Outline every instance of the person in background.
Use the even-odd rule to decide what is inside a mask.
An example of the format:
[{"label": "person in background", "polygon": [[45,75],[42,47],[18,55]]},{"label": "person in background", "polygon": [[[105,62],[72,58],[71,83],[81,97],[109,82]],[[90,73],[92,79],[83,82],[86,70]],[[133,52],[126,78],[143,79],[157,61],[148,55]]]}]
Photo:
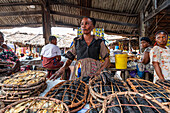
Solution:
[{"label": "person in background", "polygon": [[43,67],[47,68],[49,69],[47,78],[50,78],[52,74],[56,73],[54,72],[56,71],[52,69],[59,68],[63,65],[63,62],[59,62],[61,61],[61,52],[58,46],[56,46],[57,42],[57,38],[54,36],[50,36],[49,39],[49,44],[45,45],[42,49],[41,53],[40,53],[42,61]]},{"label": "person in background", "polygon": [[154,84],[158,79],[163,81],[166,80],[170,80],[170,49],[166,46],[168,38],[168,33],[165,31],[161,30],[157,32],[156,32],[155,36],[156,44],[150,52],[150,58],[152,63],[154,67],[154,82],[153,80]]},{"label": "person in background", "polygon": [[11,65],[9,66],[13,69],[9,71],[8,70],[7,75],[13,74],[11,73],[14,72],[14,73],[20,70],[20,62],[18,58],[14,52],[13,53],[12,49],[5,44],[3,44],[4,42],[4,36],[2,32],[0,32],[0,49],[1,47],[0,52],[0,61],[4,61],[8,62],[13,63],[12,67]]},{"label": "person in background", "polygon": [[143,37],[140,39],[141,43],[141,47],[143,50],[143,52],[141,56],[141,62],[139,62],[139,65],[141,64],[142,66],[138,66],[138,67],[142,67],[144,72],[143,75],[144,73],[144,79],[147,80],[153,81],[153,70],[154,72],[153,66],[154,65],[150,64],[150,52],[152,48],[150,39],[147,37]]},{"label": "person in background", "polygon": [[[103,39],[94,35],[91,35],[91,32],[95,26],[96,22],[94,18],[86,17],[82,19],[81,24],[81,28],[83,33],[84,34],[79,37],[76,37],[73,42],[73,44],[69,51],[66,53],[65,57],[69,59],[65,62],[65,64],[60,68],[61,69],[54,74],[54,75],[56,78],[64,74],[65,71],[64,71],[72,62],[76,57],[77,61],[78,62],[76,62],[74,71],[71,77],[72,80],[79,79],[80,79],[86,82],[90,79],[89,78],[95,75],[99,75],[101,71],[109,65],[110,61],[109,56],[109,52],[106,45],[105,44]],[[104,63],[100,64],[99,54],[101,58],[104,59]]]}]

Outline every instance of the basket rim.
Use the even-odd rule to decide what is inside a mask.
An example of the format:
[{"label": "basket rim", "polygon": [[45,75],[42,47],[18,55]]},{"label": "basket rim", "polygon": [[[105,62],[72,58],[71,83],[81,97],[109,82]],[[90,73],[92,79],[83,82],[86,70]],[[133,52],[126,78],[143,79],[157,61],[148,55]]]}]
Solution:
[{"label": "basket rim", "polygon": [[[87,84],[81,80],[78,80],[85,85],[85,89],[83,90],[85,90],[84,94],[84,98],[80,101],[78,103],[74,103],[70,105],[66,105],[70,108],[72,108],[77,106],[84,102],[86,99],[88,88]],[[52,90],[56,88],[57,86],[57,88],[66,82],[71,82],[71,83],[76,80],[66,80],[68,81],[63,81],[57,84],[48,91],[45,95],[46,98],[51,91]]]},{"label": "basket rim", "polygon": [[[129,91],[125,92],[121,92],[113,94],[112,94],[108,96],[107,97],[104,102],[104,106],[102,107],[108,108],[106,107],[107,105],[110,101],[110,100],[109,99],[116,96],[117,94],[117,96],[124,95],[129,95],[133,94],[134,95],[138,94],[139,95],[143,98],[145,98],[152,101],[153,102],[155,102],[157,104],[163,109],[167,112],[169,112],[170,110],[170,109],[156,100],[151,97],[146,95],[147,94],[143,94],[136,92]],[[107,101],[108,99],[109,101]]]},{"label": "basket rim", "polygon": [[58,104],[58,103],[62,103],[65,107],[66,109],[66,113],[69,113],[70,112],[68,106],[63,102],[57,99],[48,97],[32,97],[28,98],[22,99],[7,106],[1,110],[0,111],[1,112],[6,112],[4,111],[12,107],[13,106],[14,106],[22,102],[29,100],[39,100],[37,99],[44,100],[48,100],[53,101]]},{"label": "basket rim", "polygon": [[[3,87],[1,86],[8,87],[21,87],[22,88],[27,87],[31,87],[36,85],[42,82],[46,81],[47,72],[43,71],[33,70],[31,71],[43,72],[45,76],[41,78],[38,82],[31,84],[24,85],[10,84],[3,84],[2,82],[6,80],[7,79],[9,79],[16,76],[16,75],[22,73],[30,71],[28,70],[29,71],[19,72],[15,73],[7,77],[5,77],[1,80],[0,81],[0,86]],[[19,77],[19,76],[18,75],[18,77]]]},{"label": "basket rim", "polygon": [[[94,94],[92,96],[95,98],[94,96],[96,96],[100,98],[105,99],[108,97],[106,96],[104,96],[100,94],[95,92],[93,89],[91,83],[92,85],[92,82],[100,78],[96,77],[94,77],[93,79],[89,81],[89,89],[91,94]],[[127,83],[122,80],[119,80],[123,83],[125,83],[128,89],[129,92],[129,88],[127,84]],[[118,92],[113,92],[116,93]]]}]

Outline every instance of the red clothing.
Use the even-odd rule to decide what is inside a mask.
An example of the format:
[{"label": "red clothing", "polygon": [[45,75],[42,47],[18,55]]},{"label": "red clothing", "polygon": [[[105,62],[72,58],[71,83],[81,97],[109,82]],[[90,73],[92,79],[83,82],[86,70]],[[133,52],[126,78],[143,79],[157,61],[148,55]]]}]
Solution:
[{"label": "red clothing", "polygon": [[57,60],[56,61],[56,57],[49,58],[43,57],[43,62],[42,60],[43,67],[52,69],[56,68],[60,68],[63,64],[64,62],[61,61],[61,62]]},{"label": "red clothing", "polygon": [[61,61],[61,62],[56,59],[56,57],[49,58],[43,57],[43,62],[42,60],[43,67],[50,69],[49,71],[48,69],[48,74],[47,78],[50,78],[56,71],[57,70],[53,70],[51,69],[59,68],[63,66],[64,62]]}]

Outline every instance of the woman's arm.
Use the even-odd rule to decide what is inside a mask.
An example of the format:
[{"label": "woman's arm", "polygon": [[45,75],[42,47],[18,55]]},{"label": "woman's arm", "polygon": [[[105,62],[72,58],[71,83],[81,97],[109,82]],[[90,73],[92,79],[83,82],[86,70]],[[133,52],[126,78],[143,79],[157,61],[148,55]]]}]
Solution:
[{"label": "woman's arm", "polygon": [[142,63],[146,65],[147,64],[150,62],[149,52],[144,52],[144,57],[141,62]]},{"label": "woman's arm", "polygon": [[65,69],[66,69],[71,65],[72,61],[73,60],[68,59],[67,60],[61,68],[53,74],[50,78],[50,80],[53,79],[53,80],[58,78],[59,77],[64,75],[65,73]]},{"label": "woman's arm", "polygon": [[153,65],[155,69],[157,76],[158,74],[159,79],[164,80],[165,80],[163,75],[162,72],[162,71],[160,67],[158,62],[153,62]]}]

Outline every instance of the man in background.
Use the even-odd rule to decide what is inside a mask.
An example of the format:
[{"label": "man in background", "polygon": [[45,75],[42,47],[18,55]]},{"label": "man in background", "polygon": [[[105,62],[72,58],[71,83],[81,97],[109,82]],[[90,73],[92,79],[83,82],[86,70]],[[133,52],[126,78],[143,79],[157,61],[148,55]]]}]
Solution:
[{"label": "man in background", "polygon": [[40,56],[41,54],[41,58],[43,61],[42,60],[43,67],[47,68],[48,72],[48,74],[47,78],[51,77],[51,75],[55,73],[57,67],[59,69],[63,64],[64,63],[59,61],[61,61],[61,52],[58,46],[56,46],[57,42],[57,38],[54,36],[50,36],[49,39],[49,44],[48,44],[43,47]]}]

